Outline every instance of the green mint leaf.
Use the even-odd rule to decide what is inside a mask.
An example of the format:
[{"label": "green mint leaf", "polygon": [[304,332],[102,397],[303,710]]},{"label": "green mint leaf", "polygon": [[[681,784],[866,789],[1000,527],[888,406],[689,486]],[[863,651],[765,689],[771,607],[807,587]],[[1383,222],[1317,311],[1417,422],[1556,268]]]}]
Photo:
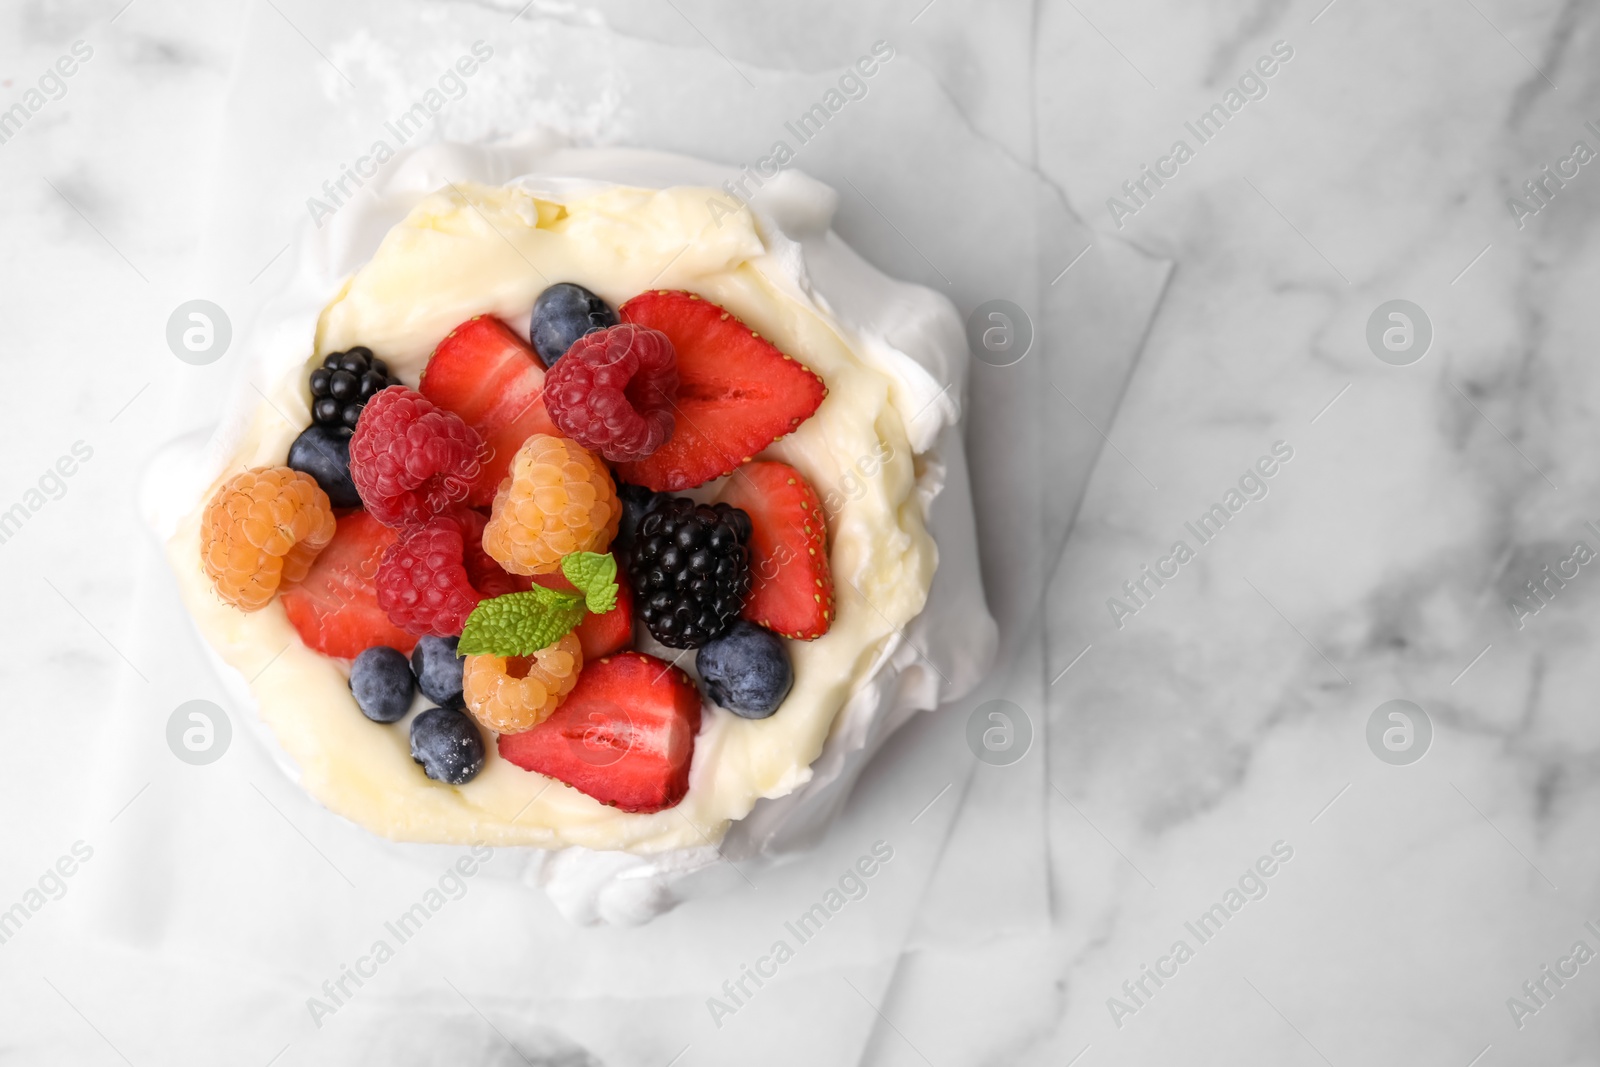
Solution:
[{"label": "green mint leaf", "polygon": [[535,585],[530,591],[507,594],[481,601],[469,617],[459,640],[458,655],[528,656],[555,643],[568,633],[581,621],[584,611],[584,597]]},{"label": "green mint leaf", "polygon": [[616,582],[617,564],[615,557],[609,553],[578,552],[569,554],[562,559],[561,568],[565,577],[584,594],[588,611],[595,614],[603,614],[612,610],[616,604],[618,593]]}]

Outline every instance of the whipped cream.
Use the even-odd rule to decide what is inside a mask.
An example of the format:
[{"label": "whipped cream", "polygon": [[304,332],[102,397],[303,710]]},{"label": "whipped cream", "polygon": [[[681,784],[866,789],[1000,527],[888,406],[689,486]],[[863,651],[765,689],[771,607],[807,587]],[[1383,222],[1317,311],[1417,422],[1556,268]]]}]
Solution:
[{"label": "whipped cream", "polygon": [[[732,824],[725,850],[753,856],[792,846],[824,827],[873,749],[915,710],[931,708],[975,684],[992,656],[995,635],[978,584],[970,500],[956,424],[967,350],[959,321],[949,302],[925,289],[892,281],[859,258],[829,229],[836,194],[805,176],[787,171],[741,209],[715,190],[726,173],[696,161],[639,151],[438,148],[405,159],[368,205],[355,202],[304,246],[295,282],[252,335],[252,387],[179,489],[168,482],[156,511],[184,597],[206,641],[241,680],[306,788],[330,809],[384,836],[404,840],[533,847],[527,872],[577,921],[637,922],[671,905],[671,882],[713,861]],[[198,513],[219,481],[249,466],[277,464],[309,417],[304,371],[327,352],[365,343],[413,386],[437,340],[473,314],[494,314],[523,330],[535,295],[554,281],[576,281],[616,305],[648,288],[687,288],[725,307],[825,378],[830,394],[814,417],[762,454],[795,465],[815,485],[829,512],[837,613],[829,633],[814,642],[790,642],[796,686],[776,716],[750,721],[708,705],[684,802],[661,813],[628,814],[490,755],[477,779],[454,788],[427,780],[410,758],[406,729],[369,723],[352,706],[342,665],[302,646],[278,603],[245,616],[215,598],[198,564]]]}]

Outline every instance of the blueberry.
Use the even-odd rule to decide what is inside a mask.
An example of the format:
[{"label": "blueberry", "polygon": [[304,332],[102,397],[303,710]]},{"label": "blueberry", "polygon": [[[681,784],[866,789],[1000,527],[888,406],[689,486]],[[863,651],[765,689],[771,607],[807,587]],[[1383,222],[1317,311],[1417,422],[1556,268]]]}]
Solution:
[{"label": "blueberry", "polygon": [[427,698],[444,707],[464,709],[463,682],[464,660],[457,655],[458,637],[423,636],[417,643],[411,656],[411,666],[421,690]]},{"label": "blueberry", "polygon": [[641,486],[617,482],[617,491],[623,505],[623,509],[618,532],[611,546],[616,551],[627,552],[632,546],[639,528],[645,517],[670,498],[667,494],[658,493]]},{"label": "blueberry", "polygon": [[564,282],[550,286],[541,293],[534,304],[530,329],[530,342],[546,367],[552,366],[576,340],[592,330],[610,327],[618,323],[617,313],[593,292],[577,284]]},{"label": "blueberry", "polygon": [[350,677],[350,687],[359,707],[368,718],[379,723],[393,723],[402,718],[411,706],[414,689],[413,677],[406,656],[392,647],[376,646],[362,651],[353,662]]},{"label": "blueberry", "polygon": [[478,728],[463,712],[447,708],[430,708],[420,713],[413,721],[410,735],[412,759],[421,765],[429,778],[453,785],[461,785],[473,779],[482,768],[485,757],[485,746]]},{"label": "blueberry", "polygon": [[777,710],[791,689],[793,677],[789,656],[783,640],[766,629],[744,620],[738,620],[726,634],[702,646],[697,654],[696,666],[708,695],[715,703],[745,718],[757,719],[767,717]]},{"label": "blueberry", "polygon": [[314,423],[298,436],[289,449],[287,463],[292,468],[310,475],[327,494],[334,508],[353,508],[361,506],[361,501],[349,473],[349,432]]}]

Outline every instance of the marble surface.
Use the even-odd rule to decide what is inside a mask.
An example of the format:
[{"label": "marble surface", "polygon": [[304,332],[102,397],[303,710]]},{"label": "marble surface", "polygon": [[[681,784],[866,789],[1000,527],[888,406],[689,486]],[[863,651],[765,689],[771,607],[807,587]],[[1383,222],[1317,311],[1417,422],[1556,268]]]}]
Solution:
[{"label": "marble surface", "polygon": [[[6,362],[27,401],[10,413],[0,507],[24,501],[31,517],[0,546],[8,600],[6,829],[0,909],[45,880],[52,898],[0,947],[1,1058],[16,1063],[718,1063],[742,1060],[880,1064],[1592,1064],[1600,1062],[1600,965],[1576,962],[1576,942],[1600,953],[1596,684],[1591,566],[1550,579],[1579,541],[1600,552],[1600,488],[1590,470],[1599,382],[1590,363],[1600,180],[1584,165],[1540,205],[1523,186],[1600,139],[1600,95],[1592,84],[1600,13],[1581,3],[1131,2],[815,4],[778,16],[700,4],[405,4],[386,8],[117,1],[15,4],[0,13],[0,105],[10,106],[81,39],[94,52],[0,151]],[[137,790],[99,781],[103,750],[158,734],[172,706],[209,690],[133,504],[137,474],[165,440],[208,423],[227,368],[179,364],[163,340],[170,309],[199,294],[245,310],[271,282],[304,204],[268,190],[315,187],[475,29],[499,24],[510,56],[493,89],[528,99],[527,119],[588,143],[642,142],[742,160],[774,136],[745,120],[746,94],[791,111],[878,37],[907,61],[877,100],[907,119],[816,146],[816,169],[851,176],[872,200],[848,201],[841,221],[885,269],[953,290],[963,311],[997,294],[1041,293],[1036,316],[1102,314],[1098,271],[1128,271],[1126,245],[1176,264],[1126,390],[1073,364],[981,369],[974,390],[998,397],[1028,373],[1037,408],[972,445],[990,477],[1021,451],[1040,480],[1093,469],[1081,505],[1022,518],[980,507],[984,533],[1038,560],[1043,604],[998,580],[994,593],[1015,645],[999,680],[1037,731],[1029,756],[1010,766],[975,765],[950,731],[911,732],[828,847],[778,887],[801,901],[902,806],[906,893],[868,898],[859,930],[775,983],[739,1026],[706,1035],[701,984],[665,987],[550,962],[646,954],[637,943],[563,936],[549,913],[486,887],[338,1029],[310,1030],[305,988],[341,965],[341,943],[308,955],[300,938],[416,895],[432,857],[377,859],[353,897],[315,852],[357,864],[364,844],[272,787],[264,756],[243,746],[228,775],[171,773]],[[101,872],[175,869],[176,855],[118,855],[130,821],[186,811],[174,849],[229,831],[255,837],[292,867],[249,871],[218,862],[178,887]],[[501,993],[457,972],[455,993],[435,980],[457,940],[486,944],[516,907],[530,908],[521,987]],[[1376,308],[1402,298],[1422,308],[1434,331],[1428,353],[1406,366],[1380,361],[1366,338]],[[1368,738],[1374,711],[1397,698],[1422,708],[1432,736],[1397,753]],[[460,138],[509,133],[503,115],[469,91],[439,131]],[[104,919],[152,914],[141,895],[175,891],[183,902],[160,929]],[[1185,125],[1232,99],[1238,107],[1205,143]],[[292,886],[278,904],[239,903],[244,883]],[[1187,528],[1219,502],[1230,518],[1205,544]],[[58,882],[45,875],[82,840],[94,854]],[[81,441],[93,454],[58,481],[47,473]],[[1257,481],[1247,474],[1280,441],[1294,453]],[[740,960],[741,945],[719,943],[708,974]],[[992,236],[974,243],[952,220],[977,217]],[[727,128],[681,116],[686,97]],[[649,933],[656,965],[676,927]],[[249,801],[249,822],[207,818]],[[1143,167],[1178,166],[1158,189]],[[1143,567],[1178,566],[1158,588]],[[1194,558],[1163,565],[1183,538]]]}]

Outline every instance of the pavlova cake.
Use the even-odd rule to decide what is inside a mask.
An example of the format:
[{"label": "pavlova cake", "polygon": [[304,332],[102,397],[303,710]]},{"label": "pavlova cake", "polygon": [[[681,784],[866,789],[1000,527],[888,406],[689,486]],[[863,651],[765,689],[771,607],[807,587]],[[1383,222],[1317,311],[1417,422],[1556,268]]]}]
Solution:
[{"label": "pavlova cake", "polygon": [[[514,181],[468,182],[505,164],[480,150],[442,149],[405,163],[369,203],[307,241],[295,285],[259,328],[248,397],[214,440],[167,546],[186,603],[207,643],[250,685],[251,700],[307,790],[329,809],[393,840],[537,848],[554,891],[593,897],[620,876],[652,883],[622,919],[660,909],[662,878],[699,868],[757,805],[778,805],[743,850],[757,852],[802,817],[807,790],[850,775],[906,713],[952,699],[977,681],[993,651],[994,629],[981,603],[957,421],[966,350],[954,308],[930,291],[886,279],[831,233],[832,190],[792,173],[747,200],[722,187],[713,166],[651,153],[566,150],[542,155]],[[929,529],[935,496],[954,492],[946,551]],[[952,568],[944,607],[929,602],[938,572]]]}]

